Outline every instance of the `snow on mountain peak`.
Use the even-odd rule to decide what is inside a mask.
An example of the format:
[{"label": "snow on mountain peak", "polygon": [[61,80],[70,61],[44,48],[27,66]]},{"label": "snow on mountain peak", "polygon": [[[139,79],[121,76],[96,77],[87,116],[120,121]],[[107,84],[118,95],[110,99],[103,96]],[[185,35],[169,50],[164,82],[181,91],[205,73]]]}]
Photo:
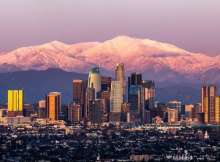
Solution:
[{"label": "snow on mountain peak", "polygon": [[216,68],[220,67],[220,57],[211,57],[201,54],[192,53],[177,47],[171,44],[156,41],[148,39],[140,39],[122,35],[103,42],[93,42],[73,44],[68,44],[58,41],[54,41],[40,45],[20,48],[0,56],[0,71],[5,71],[5,69],[10,69],[7,71],[16,71],[14,67],[25,70],[32,69],[40,70],[50,68],[59,68],[68,71],[72,71],[87,72],[90,66],[95,65],[100,65],[108,71],[112,71],[115,65],[119,62],[123,62],[125,64],[127,72],[137,71],[145,73],[150,72],[158,73],[164,70],[180,74],[195,74],[204,72],[211,68]]},{"label": "snow on mountain peak", "polygon": [[70,47],[70,45],[68,45],[62,42],[55,40],[56,41],[52,41],[48,43],[47,43],[37,46],[39,48],[54,49],[58,49],[62,50]]}]

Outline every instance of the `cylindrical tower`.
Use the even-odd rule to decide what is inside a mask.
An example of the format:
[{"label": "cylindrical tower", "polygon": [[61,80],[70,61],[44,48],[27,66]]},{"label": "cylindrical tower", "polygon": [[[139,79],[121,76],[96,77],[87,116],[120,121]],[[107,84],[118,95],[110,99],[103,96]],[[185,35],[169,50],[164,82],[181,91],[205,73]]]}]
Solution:
[{"label": "cylindrical tower", "polygon": [[101,90],[101,78],[100,71],[98,67],[94,67],[96,68],[92,68],[89,73],[88,82],[88,88],[94,88],[95,90],[95,97],[96,99],[98,94]]}]

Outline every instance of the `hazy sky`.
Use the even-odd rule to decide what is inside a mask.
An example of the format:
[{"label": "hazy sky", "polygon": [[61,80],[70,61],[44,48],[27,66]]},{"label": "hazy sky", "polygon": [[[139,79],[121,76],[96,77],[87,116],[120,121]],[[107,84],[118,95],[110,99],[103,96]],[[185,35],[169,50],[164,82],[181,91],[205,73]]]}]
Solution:
[{"label": "hazy sky", "polygon": [[59,40],[68,43],[72,43],[86,41],[101,41],[112,38],[118,35],[126,35],[143,38],[148,38],[171,43],[191,51],[208,53],[212,55],[216,54],[220,54],[220,0],[0,0],[0,51],[4,51],[13,49],[17,47],[38,44],[54,40]]}]

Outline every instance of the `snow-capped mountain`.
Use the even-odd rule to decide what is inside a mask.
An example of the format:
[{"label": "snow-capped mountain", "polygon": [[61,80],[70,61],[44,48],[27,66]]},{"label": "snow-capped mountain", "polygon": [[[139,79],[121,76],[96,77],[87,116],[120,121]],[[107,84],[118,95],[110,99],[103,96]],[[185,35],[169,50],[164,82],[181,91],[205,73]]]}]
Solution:
[{"label": "snow-capped mountain", "polygon": [[122,62],[125,64],[126,70],[127,73],[134,72],[141,72],[148,78],[155,79],[159,81],[168,80],[173,80],[178,81],[183,79],[192,80],[200,80],[209,79],[209,71],[216,71],[215,75],[212,74],[213,80],[218,80],[220,68],[220,56],[212,57],[203,54],[190,52],[177,47],[173,45],[147,39],[140,39],[123,36],[118,36],[118,37],[102,42],[93,42],[73,44],[66,44],[58,41],[54,41],[46,44],[35,46],[20,48],[10,52],[6,53],[0,55],[0,72],[22,71],[27,70],[44,70],[50,68],[58,68],[67,71],[73,71],[83,73],[87,73],[89,68],[96,66],[100,66],[105,71],[113,71],[116,64]]}]

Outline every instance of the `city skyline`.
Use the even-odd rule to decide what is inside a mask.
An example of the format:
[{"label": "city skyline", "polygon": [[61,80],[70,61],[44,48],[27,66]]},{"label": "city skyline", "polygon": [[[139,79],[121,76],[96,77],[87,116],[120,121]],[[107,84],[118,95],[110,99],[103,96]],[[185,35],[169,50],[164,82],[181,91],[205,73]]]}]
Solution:
[{"label": "city skyline", "polygon": [[[67,119],[76,122],[90,122],[94,124],[100,124],[106,122],[120,122],[149,124],[155,122],[160,124],[166,121],[169,124],[176,124],[181,121],[195,125],[206,124],[220,124],[220,105],[219,107],[220,100],[220,96],[217,95],[217,89],[216,85],[203,85],[201,88],[201,94],[200,102],[187,104],[183,104],[181,100],[176,99],[165,102],[162,102],[156,98],[156,86],[154,80],[147,80],[143,79],[142,74],[137,72],[131,73],[127,80],[125,77],[125,70],[123,62],[115,65],[115,77],[113,78],[109,76],[103,76],[100,71],[100,67],[94,67],[89,70],[89,74],[87,80],[76,79],[72,80],[72,99],[64,104],[61,99],[62,93],[53,91],[48,93],[45,97],[45,100],[39,100],[32,103],[28,103],[24,102],[24,90],[15,90],[9,89],[8,94],[7,103],[2,105],[7,107],[8,118],[26,116],[35,110],[31,108],[38,103],[37,111],[38,117],[54,121],[61,120],[67,121]],[[167,117],[166,117],[160,113],[167,113]],[[66,104],[67,110],[63,110]]]},{"label": "city skyline", "polygon": [[219,0],[112,0],[108,1],[102,0],[0,0],[0,161],[11,162],[68,162],[73,161],[79,162],[90,161],[99,162],[122,161],[126,162],[183,161],[220,161],[220,45],[220,20]]},{"label": "city skyline", "polygon": [[[0,16],[1,20],[0,41],[0,52],[6,52],[20,47],[33,45],[58,40],[68,43],[72,43],[90,41],[102,41],[120,35],[126,35],[143,38],[148,38],[173,44],[193,52],[199,52],[211,55],[218,55],[220,51],[218,44],[220,36],[218,31],[220,24],[217,18],[220,17],[220,12],[218,8],[219,4],[218,0],[214,0],[211,2],[207,0],[201,1],[197,0],[193,1],[183,1],[165,0],[149,1],[141,0],[138,2],[130,0],[115,1],[102,1],[98,0],[88,1],[63,1],[59,0],[53,1],[53,5],[48,1],[21,0],[17,1],[8,0],[0,2]],[[86,28],[89,24],[90,28]]]}]

